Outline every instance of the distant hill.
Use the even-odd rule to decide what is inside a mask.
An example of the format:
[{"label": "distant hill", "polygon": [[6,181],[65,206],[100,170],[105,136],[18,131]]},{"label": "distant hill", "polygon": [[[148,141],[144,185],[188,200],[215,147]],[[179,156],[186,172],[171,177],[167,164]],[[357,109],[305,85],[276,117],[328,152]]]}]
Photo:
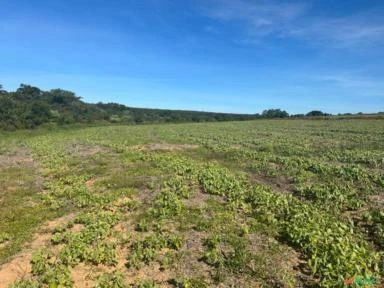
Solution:
[{"label": "distant hill", "polygon": [[0,84],[0,129],[6,130],[25,129],[33,128],[43,125],[61,125],[81,123],[124,123],[128,124],[157,123],[174,122],[172,123],[191,122],[228,121],[250,120],[257,118],[259,115],[202,112],[155,109],[134,108],[114,103],[102,103],[92,104],[84,102],[72,92],[60,89],[56,89],[44,91],[36,87],[22,84],[16,91],[10,92],[3,90]]}]

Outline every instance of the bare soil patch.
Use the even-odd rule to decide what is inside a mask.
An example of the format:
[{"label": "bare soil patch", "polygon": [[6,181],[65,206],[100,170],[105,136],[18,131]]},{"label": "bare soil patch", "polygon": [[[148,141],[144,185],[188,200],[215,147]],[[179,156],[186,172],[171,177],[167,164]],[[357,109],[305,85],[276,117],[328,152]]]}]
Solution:
[{"label": "bare soil patch", "polygon": [[87,157],[92,156],[99,153],[103,153],[110,152],[110,151],[111,150],[106,147],[101,146],[97,145],[90,145],[76,143],[70,144],[67,148],[68,153],[75,157]]},{"label": "bare soil patch", "polygon": [[162,284],[161,287],[173,287],[167,284],[168,282],[172,277],[173,276],[169,270],[161,270],[161,267],[159,263],[155,262],[154,262],[149,265],[144,266],[140,269],[139,270],[133,269],[127,270],[129,271],[125,273],[125,278],[127,286],[128,285],[134,284],[136,282],[146,280],[153,280],[155,283]]},{"label": "bare soil patch", "polygon": [[75,218],[75,214],[71,213],[72,214],[69,214],[59,218],[47,222],[41,227],[46,228],[47,228],[52,231],[54,229]]},{"label": "bare soil patch", "polygon": [[26,278],[31,275],[31,264],[30,262],[32,258],[33,252],[37,249],[43,248],[49,245],[49,241],[51,237],[50,231],[59,226],[70,220],[75,215],[71,214],[48,222],[43,225],[38,233],[36,233],[30,243],[26,246],[24,250],[15,256],[8,262],[0,266],[0,288],[5,288],[16,281],[21,279]]},{"label": "bare soil patch", "polygon": [[370,198],[370,205],[375,208],[384,208],[384,194],[378,194],[380,195],[375,195]]},{"label": "bare soil patch", "polygon": [[25,252],[18,255],[10,262],[5,264],[0,267],[0,278],[1,280],[0,284],[0,288],[5,288],[16,281],[25,278],[30,274],[31,270],[31,266],[30,262],[33,254],[29,252]]},{"label": "bare soil patch", "polygon": [[71,277],[74,283],[74,287],[79,288],[84,288],[95,287],[95,282],[94,278],[95,274],[94,268],[83,263],[79,263],[71,272]]},{"label": "bare soil patch", "polygon": [[36,163],[29,149],[23,147],[19,148],[16,148],[12,151],[5,154],[0,155],[0,169],[23,166],[24,167],[33,167],[37,164]]},{"label": "bare soil patch", "polygon": [[211,195],[204,193],[197,189],[192,194],[188,199],[184,199],[182,200],[184,205],[187,207],[194,208],[201,208],[206,205],[206,201],[211,198],[212,198],[212,195]]},{"label": "bare soil patch", "polygon": [[90,180],[86,181],[86,182],[85,184],[88,189],[92,188],[94,185],[96,181],[96,178],[91,178]]},{"label": "bare soil patch", "polygon": [[291,183],[289,179],[285,177],[280,175],[275,177],[267,176],[256,174],[252,174],[251,179],[253,182],[259,184],[263,184],[270,187],[274,190],[282,193],[286,193],[291,194],[294,190],[294,188]]},{"label": "bare soil patch", "polygon": [[9,241],[5,241],[1,243],[0,244],[0,249],[4,248],[5,247],[9,244]]},{"label": "bare soil patch", "polygon": [[[301,259],[300,253],[287,245],[279,243],[276,239],[255,234],[249,234],[248,237],[250,250],[257,254],[265,256],[265,276],[271,276],[270,282],[271,280],[276,287],[284,287],[287,275],[295,275],[296,284],[295,287],[303,287],[303,280],[308,277],[303,273],[302,268],[306,262]],[[253,264],[255,270],[260,269],[259,264],[255,263],[249,263],[251,269]]]},{"label": "bare soil patch", "polygon": [[157,151],[161,150],[166,151],[177,151],[189,149],[196,149],[200,146],[199,145],[189,144],[177,144],[159,143],[155,143],[157,144],[152,144],[140,145],[134,146],[135,149],[149,151]]},{"label": "bare soil patch", "polygon": [[207,236],[207,232],[190,231],[184,234],[184,243],[180,251],[180,256],[178,260],[177,267],[177,274],[181,274],[185,277],[190,278],[194,278],[203,276],[204,278],[208,278],[212,275],[213,271],[211,267],[206,264],[199,259],[204,251],[203,241]]}]

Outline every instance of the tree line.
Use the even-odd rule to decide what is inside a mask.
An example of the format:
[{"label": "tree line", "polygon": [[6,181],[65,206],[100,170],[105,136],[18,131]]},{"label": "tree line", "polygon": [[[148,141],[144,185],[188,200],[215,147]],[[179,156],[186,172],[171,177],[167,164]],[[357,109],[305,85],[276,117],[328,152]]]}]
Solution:
[{"label": "tree line", "polygon": [[114,103],[98,103],[94,104],[85,102],[73,92],[61,89],[53,89],[48,91],[44,91],[36,87],[29,85],[21,84],[17,90],[12,92],[4,90],[0,84],[0,129],[5,130],[28,129],[37,127],[43,125],[64,125],[82,123],[86,124],[97,123],[112,123],[135,124],[173,122],[171,123],[192,122],[227,121],[239,121],[256,119],[257,115],[223,113],[219,113],[154,109],[136,108]]},{"label": "tree line", "polygon": [[222,113],[204,112],[177,110],[135,108],[115,103],[98,103],[94,104],[85,102],[73,92],[61,89],[53,89],[48,91],[44,91],[31,85],[21,84],[19,88],[15,91],[5,91],[0,84],[0,129],[5,130],[28,129],[37,127],[43,125],[48,126],[76,124],[79,123],[89,124],[94,123],[116,123],[129,124],[162,123],[170,122],[174,123],[189,122],[235,121],[259,119],[269,119],[295,117],[293,118],[331,116],[331,114],[324,113],[320,111],[312,111],[306,114],[299,114],[291,115],[286,111],[279,109],[271,109],[265,110],[260,114],[244,114]]}]

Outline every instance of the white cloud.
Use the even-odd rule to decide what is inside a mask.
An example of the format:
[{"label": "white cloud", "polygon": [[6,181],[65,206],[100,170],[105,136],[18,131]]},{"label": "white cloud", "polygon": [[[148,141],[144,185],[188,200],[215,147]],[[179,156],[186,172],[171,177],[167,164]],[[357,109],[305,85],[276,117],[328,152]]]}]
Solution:
[{"label": "white cloud", "polygon": [[261,1],[231,0],[214,0],[209,2],[201,9],[204,15],[219,22],[229,22],[239,24],[242,28],[244,33],[243,38],[251,38],[255,39],[246,43],[259,42],[255,40],[267,36],[272,36],[280,38],[290,38],[303,40],[311,44],[319,45],[317,44],[343,48],[347,47],[368,46],[384,44],[384,22],[378,11],[363,11],[358,14],[351,15],[341,18],[316,18],[310,15],[309,10],[310,4],[301,2]]},{"label": "white cloud", "polygon": [[384,95],[384,86],[382,80],[378,78],[343,72],[336,73],[327,73],[309,76],[303,78],[322,83],[322,87],[330,87],[339,88],[345,91],[351,91],[351,93],[357,93],[362,96],[380,97],[381,99]]},{"label": "white cloud", "polygon": [[373,16],[368,13],[366,15],[352,16],[334,19],[315,19],[311,21],[307,21],[306,25],[301,27],[297,28],[295,36],[304,38],[315,43],[321,43],[341,48],[357,46],[366,46],[366,47],[384,44],[384,22],[379,20],[375,20]]},{"label": "white cloud", "polygon": [[277,5],[271,4],[271,2],[249,2],[237,0],[218,0],[209,2],[211,4],[203,7],[203,14],[213,19],[224,22],[231,21],[235,21],[242,22],[250,35],[258,35],[262,36],[272,33],[280,33],[285,25],[295,19],[304,12],[306,5],[300,3],[290,4],[284,3]]},{"label": "white cloud", "polygon": [[326,74],[322,75],[318,75],[313,77],[314,80],[324,82],[335,85],[347,88],[371,88],[376,86],[377,82],[372,79],[340,74]]}]

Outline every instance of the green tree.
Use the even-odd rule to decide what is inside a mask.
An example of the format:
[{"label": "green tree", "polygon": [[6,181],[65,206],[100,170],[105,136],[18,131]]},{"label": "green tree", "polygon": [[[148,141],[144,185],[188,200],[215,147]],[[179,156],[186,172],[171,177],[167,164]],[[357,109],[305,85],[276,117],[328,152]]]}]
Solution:
[{"label": "green tree", "polygon": [[7,91],[2,89],[4,88],[3,87],[0,83],[0,95],[7,94]]},{"label": "green tree", "polygon": [[309,117],[323,116],[327,116],[331,115],[318,110],[314,110],[309,112],[305,115]]},{"label": "green tree", "polygon": [[269,110],[264,110],[262,113],[262,117],[265,118],[284,118],[289,117],[288,111],[287,113],[286,111],[279,109],[267,109]]},{"label": "green tree", "polygon": [[42,92],[39,88],[32,86],[24,84],[21,84],[19,88],[16,90],[15,95],[14,93],[16,99],[23,101],[28,101],[39,100],[42,94]]}]

